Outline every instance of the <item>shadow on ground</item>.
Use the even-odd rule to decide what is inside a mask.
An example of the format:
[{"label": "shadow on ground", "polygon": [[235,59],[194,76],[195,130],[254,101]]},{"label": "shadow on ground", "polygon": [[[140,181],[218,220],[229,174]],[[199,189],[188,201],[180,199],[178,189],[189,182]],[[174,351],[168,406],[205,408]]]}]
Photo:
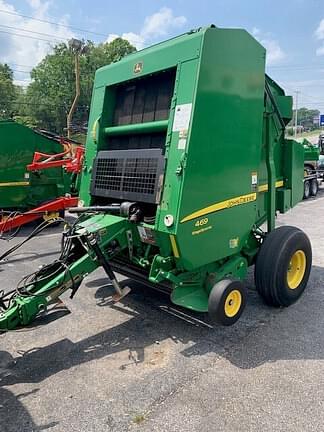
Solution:
[{"label": "shadow on ground", "polygon": [[[59,422],[52,422],[38,427],[34,422],[28,411],[24,406],[22,400],[26,397],[31,395],[31,393],[37,393],[38,389],[36,389],[31,392],[15,395],[8,390],[0,387],[0,428],[1,432],[39,432],[47,430],[57,425]],[[0,380],[1,378],[1,372],[0,374]]]},{"label": "shadow on ground", "polygon": [[[144,362],[144,349],[158,341],[170,339],[175,343],[190,344],[190,348],[184,348],[180,353],[187,357],[202,355],[213,352],[227,359],[238,368],[255,368],[267,362],[274,362],[278,360],[324,359],[324,347],[321,330],[324,326],[324,315],[316,294],[310,289],[296,305],[286,309],[276,310],[268,308],[257,301],[250,308],[249,314],[259,313],[262,318],[264,310],[268,315],[268,322],[260,320],[252,327],[255,337],[247,337],[251,333],[245,330],[243,342],[240,332],[242,327],[239,323],[229,328],[211,328],[191,322],[181,315],[176,317],[163,294],[155,292],[129,280],[124,281],[132,290],[132,294],[123,299],[122,303],[111,304],[112,288],[100,285],[107,280],[100,279],[88,283],[89,288],[94,288],[98,306],[116,309],[129,316],[129,320],[75,343],[66,338],[44,347],[34,347],[12,360],[7,373],[0,382],[0,386],[18,383],[38,383],[52,375],[84,363],[126,350],[137,351],[137,362]],[[324,268],[313,267],[311,286],[324,279]],[[48,318],[38,319],[37,326],[52,321],[53,316]],[[144,306],[150,305],[152,313],[141,314]],[[203,314],[198,317],[204,320]],[[63,314],[58,309],[57,314]],[[245,323],[250,318],[246,316]]]}]

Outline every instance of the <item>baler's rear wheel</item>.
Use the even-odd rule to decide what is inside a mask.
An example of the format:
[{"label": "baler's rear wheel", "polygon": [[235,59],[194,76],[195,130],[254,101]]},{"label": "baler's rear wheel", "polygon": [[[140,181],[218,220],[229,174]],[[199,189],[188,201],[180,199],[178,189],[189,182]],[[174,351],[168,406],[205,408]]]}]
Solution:
[{"label": "baler's rear wheel", "polygon": [[276,307],[284,306],[286,307],[297,301],[305,289],[308,281],[311,268],[312,258],[312,253],[310,241],[304,232],[295,227],[288,226],[284,226],[276,229],[271,232],[267,236],[262,244],[256,260],[255,271],[255,281],[257,290],[267,304]]},{"label": "baler's rear wheel", "polygon": [[243,284],[237,280],[224,279],[214,285],[210,293],[208,303],[208,311],[211,321],[215,324],[220,324],[225,326],[229,326],[235,323],[240,317],[244,309],[246,302],[246,290]]}]

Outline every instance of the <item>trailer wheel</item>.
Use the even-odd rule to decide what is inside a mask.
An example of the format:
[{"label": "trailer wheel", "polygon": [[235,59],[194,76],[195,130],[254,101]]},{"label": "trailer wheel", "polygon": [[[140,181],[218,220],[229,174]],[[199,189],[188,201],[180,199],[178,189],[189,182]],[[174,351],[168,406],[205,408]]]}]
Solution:
[{"label": "trailer wheel", "polygon": [[214,285],[210,293],[208,303],[208,312],[212,323],[227,326],[234,324],[240,317],[244,309],[246,302],[246,290],[243,284],[237,280],[224,279]]},{"label": "trailer wheel", "polygon": [[310,195],[315,197],[317,195],[318,191],[318,182],[316,178],[315,178],[311,180],[310,187]]},{"label": "trailer wheel", "polygon": [[310,184],[309,180],[305,180],[304,183],[304,190],[303,199],[308,199],[310,195]]},{"label": "trailer wheel", "polygon": [[284,226],[276,229],[269,233],[262,244],[256,260],[255,271],[255,281],[257,290],[264,300],[266,304],[276,307],[286,307],[294,303],[302,294],[306,287],[308,281],[311,268],[312,258],[312,253],[310,241],[304,232],[295,227],[288,226]]}]

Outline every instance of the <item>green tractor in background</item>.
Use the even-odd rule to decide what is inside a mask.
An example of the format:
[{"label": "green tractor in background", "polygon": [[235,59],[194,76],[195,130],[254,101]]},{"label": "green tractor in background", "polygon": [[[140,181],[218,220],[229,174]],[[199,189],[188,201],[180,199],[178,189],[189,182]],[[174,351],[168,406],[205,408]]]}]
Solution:
[{"label": "green tractor in background", "polygon": [[77,205],[79,183],[84,151],[81,147],[72,148],[75,143],[44,131],[37,131],[10,120],[1,120],[0,125],[0,234],[19,227],[24,224],[43,217],[46,220],[50,220],[63,213],[65,208]]}]

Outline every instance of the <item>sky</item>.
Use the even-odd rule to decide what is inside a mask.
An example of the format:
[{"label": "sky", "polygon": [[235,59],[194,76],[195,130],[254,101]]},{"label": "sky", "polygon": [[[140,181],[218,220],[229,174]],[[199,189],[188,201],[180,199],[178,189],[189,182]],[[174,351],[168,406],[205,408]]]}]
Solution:
[{"label": "sky", "polygon": [[318,109],[324,113],[324,0],[182,0],[130,0],[118,1],[100,0],[24,0],[0,0],[0,63],[7,63],[13,68],[16,84],[27,85],[30,79],[29,72],[50,50],[54,43],[66,41],[72,37],[90,39],[97,43],[112,40],[119,35],[126,38],[139,49],[197,27],[214,24],[218,27],[231,28],[244,28],[263,44],[267,50],[267,73],[281,85],[288,94],[294,95],[298,90],[298,105]]}]

